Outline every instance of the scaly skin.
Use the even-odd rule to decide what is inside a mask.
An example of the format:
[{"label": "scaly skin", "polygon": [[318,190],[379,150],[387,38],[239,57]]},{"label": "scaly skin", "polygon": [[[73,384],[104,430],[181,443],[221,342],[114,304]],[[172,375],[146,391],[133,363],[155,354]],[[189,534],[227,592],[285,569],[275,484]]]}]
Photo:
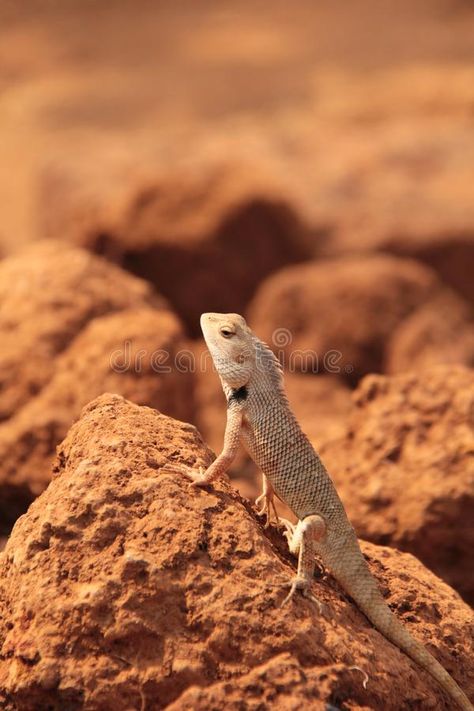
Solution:
[{"label": "scaly skin", "polygon": [[269,348],[256,337],[240,315],[208,313],[201,316],[201,326],[227,398],[227,422],[223,451],[205,472],[184,469],[184,473],[198,486],[205,485],[226,471],[232,461],[241,440],[265,476],[264,490],[260,500],[269,520],[274,492],[293,512],[299,521],[296,527],[284,521],[290,550],[298,555],[298,572],[291,585],[287,603],[298,589],[313,599],[310,590],[317,556],[367,617],[382,634],[433,676],[449,696],[463,711],[474,711],[470,701],[453,679],[431,654],[412,637],[387,606],[361,552],[356,535],[330,477],[316,452],[303,432],[290,408],[285,394],[280,364]]}]

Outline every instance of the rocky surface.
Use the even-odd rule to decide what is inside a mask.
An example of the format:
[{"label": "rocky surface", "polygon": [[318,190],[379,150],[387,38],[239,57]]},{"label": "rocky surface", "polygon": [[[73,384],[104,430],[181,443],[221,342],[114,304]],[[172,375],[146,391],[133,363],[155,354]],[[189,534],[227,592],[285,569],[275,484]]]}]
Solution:
[{"label": "rocky surface", "polygon": [[345,436],[322,447],[323,457],[337,485],[351,519],[359,535],[372,541],[391,545],[411,552],[462,594],[469,602],[474,603],[474,578],[472,564],[474,541],[473,513],[474,507],[474,372],[459,366],[439,366],[430,369],[392,377],[370,376],[363,380],[354,396],[354,405]]},{"label": "rocky surface", "polygon": [[448,296],[456,307],[459,300],[438,279],[435,273],[419,263],[386,255],[375,255],[364,257],[317,261],[289,267],[268,278],[259,289],[249,309],[249,319],[253,329],[277,352],[290,370],[338,374],[353,382],[368,372],[384,371],[387,343],[394,330],[410,315],[425,305],[442,297],[447,304]]},{"label": "rocky surface", "polygon": [[[16,525],[1,561],[0,687],[5,708],[18,710],[128,708],[215,708],[227,694],[235,709],[243,692],[249,695],[249,708],[268,708],[275,702],[342,705],[368,707],[399,708],[402,678],[405,701],[420,708],[448,708],[436,686],[385,640],[365,620],[328,579],[314,584],[329,613],[322,618],[308,601],[299,598],[289,609],[278,607],[282,592],[266,584],[291,574],[293,566],[280,543],[275,549],[241,499],[222,481],[211,490],[197,491],[179,476],[162,469],[170,462],[183,461],[191,465],[208,464],[212,457],[194,428],[107,394],[89,405],[60,448],[53,483]],[[417,636],[431,648],[469,692],[474,681],[468,662],[472,615],[455,594],[409,556],[368,545],[364,547],[373,571],[379,578],[389,602]],[[362,686],[363,675],[352,666],[367,668],[370,678],[367,690]]]},{"label": "rocky surface", "polygon": [[[178,709],[241,708],[244,694],[248,708],[329,708],[399,709],[402,702],[405,707],[449,709],[449,704],[431,679],[375,631],[329,577],[313,583],[327,610],[321,616],[312,603],[299,597],[288,609],[279,606],[284,591],[270,585],[291,576],[294,567],[277,532],[266,535],[248,507],[224,480],[208,490],[195,490],[183,477],[165,470],[168,463],[179,462],[207,466],[212,457],[195,428],[113,395],[104,395],[87,406],[59,449],[53,482],[17,523],[0,561],[0,696],[5,711],[36,711],[72,709]],[[474,691],[472,664],[473,614],[454,592],[409,555],[365,543],[365,553],[391,607],[472,695]],[[370,677],[364,689],[362,668]]]},{"label": "rocky surface", "polygon": [[192,420],[194,415],[193,374],[179,369],[178,355],[185,345],[181,323],[171,312],[143,306],[95,318],[86,325],[66,350],[56,358],[54,374],[38,395],[34,396],[9,420],[0,425],[0,530],[8,531],[18,515],[24,512],[31,500],[45,488],[51,478],[51,465],[58,445],[85,404],[105,391],[115,392],[138,403],[158,408],[180,419]]},{"label": "rocky surface", "polygon": [[8,419],[43,388],[55,372],[55,360],[92,319],[110,313],[145,305],[164,308],[164,301],[156,295],[148,284],[84,250],[63,246],[59,248],[56,242],[42,242],[0,262],[0,421]]},{"label": "rocky surface", "polygon": [[[93,402],[61,448],[52,484],[18,522],[10,542],[3,534],[50,481],[56,447],[87,402],[108,390],[197,426],[213,450],[221,450],[226,405],[216,373],[195,369],[200,342],[187,343],[183,336],[199,336],[198,317],[203,310],[241,311],[283,358],[289,399],[303,427],[325,458],[360,534],[415,554],[444,579],[443,583],[407,553],[365,544],[368,559],[394,609],[472,694],[472,615],[447,582],[474,604],[473,552],[473,454],[474,278],[474,5],[464,0],[399,0],[394,9],[376,0],[276,3],[271,13],[265,3],[151,3],[147,1],[0,2],[0,135],[4,136],[0,168],[0,542],[0,640],[0,706],[12,711],[255,709],[449,709],[434,683],[375,633],[328,577],[314,583],[330,614],[321,618],[306,600],[280,611],[281,591],[265,584],[288,575],[295,567],[276,531],[265,531],[247,504],[224,483],[200,493],[160,468],[165,461],[208,462],[211,455],[193,428],[109,395]],[[242,451],[231,472],[232,484],[251,500],[259,493],[259,474]],[[180,369],[163,372],[161,352],[180,353]],[[373,371],[396,377],[372,376],[359,385],[351,415],[348,388]],[[20,247],[46,237],[56,239],[19,252]],[[367,690],[354,665],[370,673]]]}]

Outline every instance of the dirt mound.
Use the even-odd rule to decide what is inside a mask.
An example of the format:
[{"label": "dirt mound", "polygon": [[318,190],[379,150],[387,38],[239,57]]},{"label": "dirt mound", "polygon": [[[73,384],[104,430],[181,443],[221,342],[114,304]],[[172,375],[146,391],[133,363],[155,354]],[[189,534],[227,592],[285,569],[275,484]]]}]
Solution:
[{"label": "dirt mound", "polygon": [[[465,297],[474,301],[474,206],[471,187],[474,181],[474,142],[472,105],[474,96],[473,66],[438,63],[406,65],[367,73],[319,72],[314,81],[314,112],[288,128],[296,136],[294,154],[300,159],[287,171],[301,180],[302,212],[309,224],[327,224],[333,236],[326,243],[328,255],[357,254],[374,251],[382,251],[422,261],[438,272],[443,281],[457,289]],[[304,165],[300,155],[312,156],[312,165]]]},{"label": "dirt mound", "polygon": [[7,531],[19,515],[25,511],[31,500],[41,492],[50,480],[52,462],[58,445],[66,435],[69,428],[87,402],[106,391],[118,393],[138,403],[156,407],[178,418],[189,420],[193,418],[193,373],[180,372],[177,367],[176,356],[184,347],[182,327],[177,318],[167,311],[142,307],[96,318],[89,322],[66,350],[55,360],[55,373],[39,394],[31,398],[18,413],[0,426],[0,531]]},{"label": "dirt mound", "polygon": [[392,373],[425,369],[441,363],[462,364],[470,367],[474,367],[474,323],[471,310],[467,304],[452,294],[444,295],[419,309],[405,319],[394,332],[387,347],[386,362],[386,370]]},{"label": "dirt mound", "polygon": [[57,202],[61,206],[43,227],[48,236],[63,237],[120,262],[125,268],[153,283],[173,304],[193,335],[199,335],[199,315],[205,311],[243,311],[259,282],[272,271],[310,255],[303,238],[304,230],[294,212],[271,181],[259,177],[257,169],[221,165],[209,166],[204,163],[195,171],[168,172],[163,178],[124,180],[104,191],[103,180],[91,203],[82,195],[79,182],[77,197],[67,180],[56,181]]},{"label": "dirt mound", "polygon": [[[90,247],[124,261],[128,268],[158,284],[196,334],[196,313],[200,310],[242,310],[259,280],[282,265],[310,256],[336,256],[381,251],[424,261],[464,296],[474,301],[474,211],[471,187],[474,181],[473,68],[467,63],[410,64],[401,67],[381,67],[371,72],[322,67],[308,74],[303,102],[284,104],[267,116],[262,114],[227,117],[215,123],[185,122],[174,130],[146,120],[139,133],[124,127],[116,133],[82,133],[82,146],[64,136],[38,167],[33,183],[38,186],[36,232]],[[312,245],[301,247],[301,233],[313,235]],[[234,243],[242,241],[242,261]],[[207,267],[213,278],[209,279],[200,274]],[[261,259],[260,251],[267,251],[268,264]],[[229,293],[235,293],[236,302],[229,305]]]},{"label": "dirt mound", "polygon": [[434,272],[419,263],[386,255],[375,255],[364,257],[317,261],[284,269],[267,279],[259,289],[249,309],[251,327],[278,352],[290,370],[315,370],[319,372],[338,373],[352,381],[369,372],[383,371],[387,341],[396,327],[408,316],[423,305],[443,294],[450,294],[452,300],[457,299],[439,281]]},{"label": "dirt mound", "polygon": [[[192,465],[207,465],[212,457],[194,428],[114,396],[103,396],[87,406],[59,450],[56,475],[45,493],[34,502],[26,515],[18,521],[0,561],[0,694],[6,711],[98,709],[163,708],[220,708],[229,698],[230,708],[238,708],[237,698],[245,692],[250,708],[307,706],[318,710],[322,703],[398,711],[401,704],[422,709],[450,707],[432,680],[374,630],[330,579],[314,583],[315,590],[328,609],[322,616],[312,602],[299,597],[290,608],[280,608],[283,591],[267,585],[288,577],[294,571],[278,534],[270,534],[278,548],[266,537],[249,509],[225,481],[210,490],[196,490],[182,477],[162,469],[168,462],[183,461]],[[457,595],[409,555],[369,545],[363,547],[389,603],[418,638],[426,643],[469,693],[474,693],[472,664],[473,615]],[[364,690],[362,672],[353,666],[368,670],[369,682]]]},{"label": "dirt mound", "polygon": [[149,285],[86,251],[49,242],[34,245],[17,255],[0,262],[0,421],[7,419],[43,388],[55,371],[55,359],[93,318],[124,309],[147,305],[163,308],[165,302],[155,294]]},{"label": "dirt mound", "polygon": [[379,543],[389,544],[411,552],[462,594],[470,603],[474,602],[474,577],[472,565],[472,553],[474,546],[474,528],[472,524],[474,507],[474,414],[472,406],[474,395],[474,371],[458,366],[439,366],[429,370],[391,377],[369,376],[363,380],[354,396],[355,405],[344,437],[322,447],[322,455],[338,487],[351,519],[359,535]]},{"label": "dirt mound", "polygon": [[466,221],[466,225],[458,230],[448,228],[442,233],[433,224],[432,228],[418,234],[414,230],[406,229],[404,237],[396,236],[383,241],[381,248],[396,254],[412,257],[424,262],[436,271],[445,282],[454,288],[472,304],[474,304],[474,281],[472,277],[474,266],[474,216],[470,216]]}]

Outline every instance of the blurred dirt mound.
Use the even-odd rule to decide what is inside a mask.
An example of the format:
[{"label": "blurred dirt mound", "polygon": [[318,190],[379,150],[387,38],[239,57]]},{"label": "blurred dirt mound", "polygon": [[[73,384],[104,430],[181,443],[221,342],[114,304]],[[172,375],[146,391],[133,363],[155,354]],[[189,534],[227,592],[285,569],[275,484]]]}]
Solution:
[{"label": "blurred dirt mound", "polygon": [[[212,457],[194,428],[114,396],[105,395],[88,405],[59,450],[56,475],[46,492],[32,504],[27,514],[18,521],[0,561],[0,692],[5,711],[23,711],[113,708],[120,711],[136,708],[206,709],[227,706],[236,709],[244,692],[251,709],[267,706],[322,708],[321,703],[397,711],[401,706],[448,709],[448,705],[431,679],[375,631],[329,578],[314,584],[329,613],[322,616],[311,602],[299,597],[289,609],[279,607],[284,592],[267,584],[290,576],[295,565],[271,543],[239,496],[223,481],[211,490],[196,490],[182,477],[162,469],[168,462],[183,461],[191,465],[208,465]],[[367,544],[363,548],[391,606],[419,639],[425,642],[468,693],[473,694],[474,676],[469,662],[474,634],[472,613],[456,594],[409,555]],[[369,682],[364,690],[362,672],[353,666],[368,670]],[[280,547],[283,537],[271,534]]]},{"label": "blurred dirt mound", "polygon": [[285,387],[291,407],[295,413],[303,430],[317,448],[323,442],[330,441],[337,438],[345,429],[346,420],[351,410],[351,391],[339,379],[329,376],[314,377],[310,375],[295,373],[285,373]]},{"label": "blurred dirt mound", "polygon": [[370,376],[363,380],[354,396],[355,405],[344,437],[323,446],[322,453],[358,534],[375,542],[389,544],[411,552],[462,594],[470,603],[474,602],[474,573],[472,569],[474,492],[474,371],[458,366],[439,366],[428,370],[394,377]]},{"label": "blurred dirt mound", "polygon": [[0,426],[0,531],[8,531],[18,516],[25,511],[28,505],[49,483],[52,463],[57,447],[86,403],[108,390],[127,397],[138,403],[159,408],[181,419],[193,419],[193,377],[191,372],[181,372],[176,369],[175,358],[184,347],[182,326],[174,315],[167,311],[143,307],[93,319],[56,359],[54,375],[38,395],[34,396],[9,420]]},{"label": "blurred dirt mound", "polygon": [[434,227],[423,234],[414,234],[410,229],[406,230],[406,234],[400,237],[388,239],[382,247],[396,254],[413,257],[419,259],[437,271],[443,280],[454,288],[472,304],[474,304],[474,281],[472,277],[474,270],[474,221],[469,223],[465,228],[458,231],[449,228],[444,232],[440,232]]},{"label": "blurred dirt mound", "polygon": [[[313,112],[292,114],[292,130],[295,135],[293,163],[290,173],[297,176],[304,217],[310,225],[326,224],[333,234],[326,244],[328,255],[355,254],[376,250],[421,260],[436,270],[444,281],[474,302],[474,205],[471,186],[474,182],[474,71],[472,62],[467,64],[422,63],[370,72],[349,74],[330,70],[315,73]],[[303,155],[318,157],[312,164],[305,164]]]},{"label": "blurred dirt mound", "polygon": [[[293,372],[298,370],[322,373],[337,373],[351,382],[370,372],[384,370],[389,339],[396,328],[414,312],[432,302],[442,301],[448,311],[448,317],[465,307],[462,300],[441,283],[434,272],[420,263],[387,255],[369,255],[361,257],[322,260],[286,268],[269,277],[261,286],[249,308],[249,318],[252,328],[280,355],[286,366]],[[438,352],[438,362],[445,358],[443,347]],[[440,323],[440,332],[444,335],[446,327]],[[447,342],[445,348],[452,348]]]},{"label": "blurred dirt mound", "polygon": [[386,361],[386,368],[388,372],[394,373],[412,370],[422,370],[442,363],[461,364],[474,368],[474,323],[471,307],[453,294],[441,294],[438,298],[417,310],[405,319],[394,331],[387,346]]},{"label": "blurred dirt mound", "polygon": [[165,303],[147,284],[88,252],[47,243],[36,246],[0,264],[2,303],[0,311],[0,337],[2,341],[0,368],[3,382],[0,391],[3,419],[0,423],[0,531],[7,531],[36,495],[47,485],[56,448],[85,404],[108,389],[140,403],[158,407],[181,419],[193,419],[193,378],[191,372],[178,372],[174,357],[185,345],[182,327],[177,318],[165,308]]},{"label": "blurred dirt mound", "polygon": [[[309,248],[305,243],[303,226],[281,193],[251,167],[203,165],[198,170],[181,172],[171,171],[161,179],[131,178],[119,171],[104,190],[102,176],[100,188],[94,192],[85,177],[76,187],[78,195],[66,178],[52,180],[50,186],[56,195],[51,216],[46,215],[45,230],[49,236],[60,236],[119,262],[127,269],[153,283],[173,304],[193,335],[199,335],[199,315],[206,311],[243,311],[259,282],[269,273],[286,264],[301,260],[309,255]],[[87,197],[82,193],[87,188]]]},{"label": "blurred dirt mound", "polygon": [[0,262],[0,337],[2,345],[0,351],[0,420],[5,420],[42,389],[54,374],[56,357],[93,318],[125,309],[147,304],[163,308],[164,302],[147,283],[132,276],[83,250],[51,242],[45,242],[32,246],[20,253]]},{"label": "blurred dirt mound", "polygon": [[[409,66],[347,71],[325,66],[308,73],[306,101],[280,106],[276,112],[227,116],[218,121],[186,122],[160,132],[147,120],[131,140],[130,133],[98,137],[91,132],[83,134],[84,148],[66,141],[55,147],[37,170],[37,233],[80,244],[121,260],[131,270],[159,285],[196,335],[196,314],[201,310],[243,310],[258,281],[280,266],[322,253],[328,257],[384,252],[420,260],[431,267],[465,298],[474,304],[474,202],[471,195],[474,182],[474,70],[469,63],[416,62]],[[230,305],[230,292],[237,299]]]}]

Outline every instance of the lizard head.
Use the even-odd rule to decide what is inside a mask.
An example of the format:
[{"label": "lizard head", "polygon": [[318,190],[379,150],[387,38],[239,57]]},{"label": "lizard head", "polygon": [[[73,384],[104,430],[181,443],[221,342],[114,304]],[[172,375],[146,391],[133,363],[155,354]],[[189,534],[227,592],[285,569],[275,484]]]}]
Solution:
[{"label": "lizard head", "polygon": [[233,389],[247,385],[254,371],[256,354],[255,349],[254,337],[244,318],[237,314],[203,313],[200,320],[201,327],[207,346],[211,354],[215,366],[223,382]]}]

